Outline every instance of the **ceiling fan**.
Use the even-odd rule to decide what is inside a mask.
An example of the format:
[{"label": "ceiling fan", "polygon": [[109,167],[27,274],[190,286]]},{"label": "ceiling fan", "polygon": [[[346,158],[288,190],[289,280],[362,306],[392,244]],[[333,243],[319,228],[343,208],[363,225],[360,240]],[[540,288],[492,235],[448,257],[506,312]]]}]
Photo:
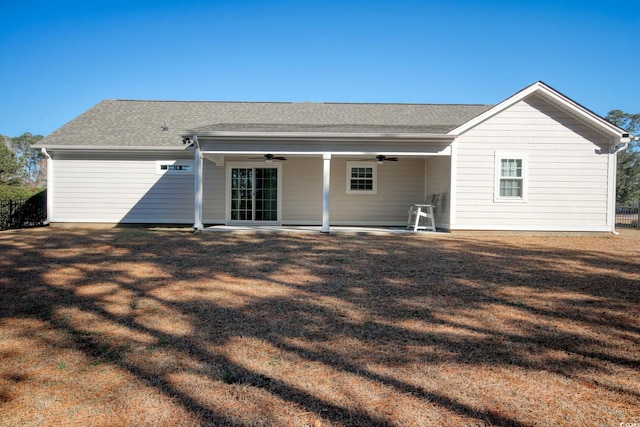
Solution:
[{"label": "ceiling fan", "polygon": [[284,157],[280,156],[275,156],[272,154],[266,154],[262,157],[258,157],[252,158],[250,159],[261,159],[265,161],[266,162],[271,162],[275,160],[281,161],[285,161],[288,160]]},{"label": "ceiling fan", "polygon": [[[386,161],[395,161],[393,162],[400,160],[396,157],[388,157],[384,155],[377,155],[375,158],[375,162],[379,164],[383,164]],[[364,159],[369,161],[372,159]]]}]

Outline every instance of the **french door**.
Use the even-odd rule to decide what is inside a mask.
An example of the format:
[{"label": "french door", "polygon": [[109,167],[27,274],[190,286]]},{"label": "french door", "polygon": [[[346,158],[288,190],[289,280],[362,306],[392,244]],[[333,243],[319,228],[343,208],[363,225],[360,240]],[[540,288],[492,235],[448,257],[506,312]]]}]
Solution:
[{"label": "french door", "polygon": [[227,217],[230,222],[278,222],[280,218],[279,211],[280,204],[279,165],[264,167],[260,162],[261,167],[249,165],[233,166],[228,167],[228,208]]}]

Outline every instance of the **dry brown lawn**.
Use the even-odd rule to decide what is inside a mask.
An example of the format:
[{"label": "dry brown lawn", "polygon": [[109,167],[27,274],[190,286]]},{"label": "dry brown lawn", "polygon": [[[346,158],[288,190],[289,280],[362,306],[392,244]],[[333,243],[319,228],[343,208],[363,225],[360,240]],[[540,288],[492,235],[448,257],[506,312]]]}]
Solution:
[{"label": "dry brown lawn", "polygon": [[398,426],[568,425],[577,426],[640,423],[640,231],[625,231],[619,236],[514,236],[433,234],[373,236],[355,235],[199,233],[165,229],[39,229],[0,232],[0,425],[153,426],[233,425],[254,426],[340,426],[363,425]]}]

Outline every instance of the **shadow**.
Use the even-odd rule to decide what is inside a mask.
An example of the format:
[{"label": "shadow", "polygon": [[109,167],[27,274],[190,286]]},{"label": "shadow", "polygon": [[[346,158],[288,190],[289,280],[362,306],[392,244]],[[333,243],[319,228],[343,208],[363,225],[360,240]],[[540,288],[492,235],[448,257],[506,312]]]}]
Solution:
[{"label": "shadow", "polygon": [[[147,183],[136,186],[130,186],[131,176],[125,181],[115,183],[123,188],[118,192],[111,191],[104,197],[114,197],[112,204],[125,213],[120,219],[112,218],[108,222],[117,222],[121,225],[134,224],[193,224],[194,218],[194,202],[195,198],[193,164],[193,154],[190,149],[185,153],[175,153],[173,158],[156,159],[155,165],[151,162],[145,162],[146,169],[156,167],[155,175],[152,171],[145,170],[138,172],[141,183]],[[159,168],[175,168],[177,167],[190,168],[183,170],[162,170]],[[127,198],[123,200],[120,194],[128,194]],[[110,185],[114,185],[113,180],[110,180]]]},{"label": "shadow", "polygon": [[[62,202],[55,212],[58,218],[80,218],[84,221],[125,224],[193,224],[195,196],[192,151],[188,149],[151,162],[147,155],[134,160],[145,160],[137,169],[117,155],[101,154],[98,160],[115,162],[111,168],[119,172],[113,175],[99,175],[105,187],[77,188],[72,185],[63,191],[74,195],[69,208]],[[378,188],[375,194],[358,196],[358,203],[354,203],[353,195],[346,194],[346,164],[354,158],[347,156],[333,158],[331,167],[332,185],[330,189],[333,208],[331,213],[332,223],[346,223],[377,226],[382,224],[400,226],[406,226],[408,208],[413,203],[424,202],[425,182],[424,158],[404,158],[399,162],[389,162],[378,166]],[[281,216],[284,220],[299,224],[322,226],[322,157],[315,158],[291,157],[283,164],[279,179],[282,185]],[[203,160],[203,221],[208,225],[224,223],[231,202],[227,202],[227,166],[219,166],[207,157]],[[257,220],[271,210],[260,211],[260,207],[265,203],[259,181],[255,181],[251,190],[241,192],[250,199],[237,201],[237,213],[248,213],[250,218],[253,201]],[[236,156],[230,160],[260,169],[270,165],[251,157]],[[188,167],[184,170],[158,170],[159,167]],[[81,212],[75,211],[80,200],[83,204]],[[445,199],[440,204],[440,210],[446,210]],[[439,188],[438,192],[447,193],[449,188]],[[405,187],[401,193],[397,191],[398,185]],[[127,174],[120,173],[123,168],[129,170]],[[440,173],[437,168],[428,175]],[[434,175],[432,181],[443,181]],[[351,209],[339,209],[347,204]]]},{"label": "shadow", "polygon": [[[624,239],[593,237],[530,237],[376,236],[204,233],[143,229],[82,230],[33,230],[0,233],[1,273],[0,335],[5,342],[21,342],[25,349],[0,346],[0,354],[7,363],[0,371],[0,402],[19,402],[26,390],[34,390],[39,378],[58,378],[44,369],[71,370],[80,379],[92,378],[106,391],[113,371],[127,378],[122,384],[139,387],[125,396],[132,399],[141,393],[157,394],[167,406],[180,409],[183,423],[205,425],[382,425],[504,425],[521,426],[587,420],[614,404],[619,414],[631,416],[640,401],[638,382],[640,323],[638,316],[640,260]],[[133,424],[172,424],[177,419],[160,419],[150,405]],[[27,349],[40,358],[49,353],[52,360],[31,362],[41,368],[24,372]],[[80,360],[71,367],[63,366],[71,351]],[[549,413],[532,414],[531,407],[545,406]],[[557,404],[557,394],[564,394],[571,405]],[[488,393],[499,383],[501,393]],[[106,410],[98,404],[87,410]]]}]

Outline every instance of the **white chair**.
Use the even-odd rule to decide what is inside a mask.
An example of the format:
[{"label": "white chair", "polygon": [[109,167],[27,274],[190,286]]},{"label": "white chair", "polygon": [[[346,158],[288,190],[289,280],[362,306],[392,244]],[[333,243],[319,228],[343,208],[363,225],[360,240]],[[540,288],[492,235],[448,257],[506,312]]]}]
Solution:
[{"label": "white chair", "polygon": [[414,232],[421,230],[426,230],[435,232],[436,228],[434,214],[434,210],[437,206],[440,194],[434,194],[430,203],[428,204],[411,204],[408,212],[409,214],[407,225],[407,229],[413,228]]}]

